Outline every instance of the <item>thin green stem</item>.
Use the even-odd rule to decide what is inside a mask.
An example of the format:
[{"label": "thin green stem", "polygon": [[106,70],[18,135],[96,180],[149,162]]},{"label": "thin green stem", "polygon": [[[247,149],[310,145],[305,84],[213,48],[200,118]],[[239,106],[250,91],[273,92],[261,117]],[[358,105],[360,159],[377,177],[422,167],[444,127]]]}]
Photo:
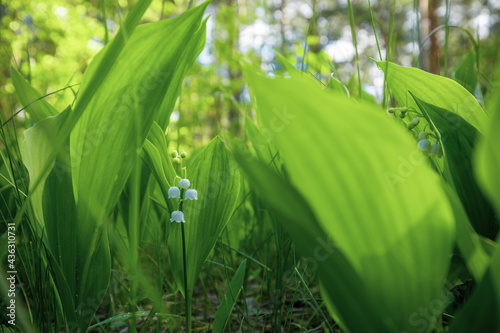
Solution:
[{"label": "thin green stem", "polygon": [[444,56],[444,66],[443,73],[444,71],[444,76],[447,76],[448,62],[448,50],[449,30],[449,23],[450,9],[451,5],[450,0],[445,0],[446,6],[445,28],[445,35]]},{"label": "thin green stem", "polygon": [[101,0],[101,7],[102,15],[104,30],[104,43],[107,44],[108,44],[109,40],[109,36],[107,22],[106,8],[105,4],[105,0]]},{"label": "thin green stem", "polygon": [[186,255],[185,236],[184,223],[181,223],[182,240],[183,254],[183,259],[184,279],[185,299],[186,321],[186,332],[190,333],[191,331],[191,308],[189,300],[190,298],[188,289],[187,278],[187,260]]},{"label": "thin green stem", "polygon": [[160,20],[164,19],[163,18],[164,8],[165,0],[162,0],[161,11],[160,16]]},{"label": "thin green stem", "polygon": [[416,18],[416,24],[415,29],[417,44],[419,52],[418,55],[417,62],[418,64],[421,56],[421,44],[420,46],[421,40],[421,29],[420,22],[421,18],[420,11],[420,1],[418,0],[414,0],[414,7]]},{"label": "thin green stem", "polygon": [[389,27],[389,35],[387,49],[386,60],[388,61],[392,61],[394,60],[394,56],[392,52],[393,51],[392,47],[394,36],[394,22],[395,18],[396,0],[394,0],[393,3],[391,11]]},{"label": "thin green stem", "polygon": [[[185,230],[184,223],[181,221],[182,244],[183,258],[183,268],[184,290],[185,305],[186,317],[186,333],[190,333],[192,324],[191,321],[191,314],[190,293],[188,289],[187,276],[187,260],[186,249],[185,234]],[[183,206],[184,190],[182,190],[180,203],[179,204],[179,211],[183,212]]]},{"label": "thin green stem", "polygon": [[380,47],[376,29],[375,24],[375,23],[371,6],[371,1],[369,0],[368,2],[369,6],[370,18],[371,18],[372,26],[373,29],[376,42],[379,55],[381,61],[383,60]]},{"label": "thin green stem", "polygon": [[351,30],[353,42],[355,48],[356,62],[358,78],[358,89],[360,98],[363,99],[362,88],[360,71],[359,56],[357,46],[357,42],[355,29],[355,25],[351,0],[348,0],[348,8]]}]

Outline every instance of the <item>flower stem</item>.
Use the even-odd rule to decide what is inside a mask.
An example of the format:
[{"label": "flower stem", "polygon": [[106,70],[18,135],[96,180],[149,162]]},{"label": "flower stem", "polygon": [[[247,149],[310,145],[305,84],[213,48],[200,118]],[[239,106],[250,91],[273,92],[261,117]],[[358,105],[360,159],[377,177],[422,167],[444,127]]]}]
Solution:
[{"label": "flower stem", "polygon": [[186,257],[185,235],[184,227],[184,223],[181,223],[182,238],[183,256],[184,279],[185,304],[186,316],[186,332],[189,333],[191,332],[191,308],[189,300],[189,295],[187,282]]},{"label": "flower stem", "polygon": [[[181,223],[182,243],[183,256],[183,260],[184,294],[185,300],[186,322],[186,332],[189,333],[191,332],[191,312],[190,295],[188,291],[187,276],[187,263],[185,235],[184,223]],[[183,199],[181,199],[179,205],[179,210],[183,212]],[[181,198],[184,198],[184,191],[182,189]]]}]

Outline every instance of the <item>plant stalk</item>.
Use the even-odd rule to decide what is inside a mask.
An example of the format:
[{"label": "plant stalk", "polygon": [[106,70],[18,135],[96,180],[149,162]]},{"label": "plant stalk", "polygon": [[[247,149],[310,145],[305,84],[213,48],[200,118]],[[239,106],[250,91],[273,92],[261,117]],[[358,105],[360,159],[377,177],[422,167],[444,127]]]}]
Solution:
[{"label": "plant stalk", "polygon": [[[183,259],[183,267],[184,289],[185,304],[186,318],[186,333],[190,333],[192,324],[191,321],[191,309],[190,298],[188,289],[187,276],[187,260],[186,249],[185,234],[184,223],[181,222],[182,243]],[[179,210],[183,212],[183,198],[179,205]],[[182,193],[181,197],[184,198],[184,193]]]}]

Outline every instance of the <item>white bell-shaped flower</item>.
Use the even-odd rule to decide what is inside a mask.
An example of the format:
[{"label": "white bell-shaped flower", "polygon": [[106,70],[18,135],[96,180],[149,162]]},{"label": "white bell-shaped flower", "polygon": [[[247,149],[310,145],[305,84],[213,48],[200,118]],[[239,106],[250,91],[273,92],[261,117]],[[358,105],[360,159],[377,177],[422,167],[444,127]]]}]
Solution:
[{"label": "white bell-shaped flower", "polygon": [[185,194],[185,199],[188,200],[198,200],[197,195],[197,191],[194,189],[188,189]]},{"label": "white bell-shaped flower", "polygon": [[190,181],[187,179],[181,179],[179,182],[179,186],[183,189],[188,189],[190,185]]},{"label": "white bell-shaped flower", "polygon": [[174,186],[175,187],[170,187],[168,190],[168,198],[180,198],[180,189],[178,187]]},{"label": "white bell-shaped flower", "polygon": [[186,221],[184,219],[184,215],[182,211],[173,211],[171,215],[171,217],[170,221],[172,222],[185,223]]}]

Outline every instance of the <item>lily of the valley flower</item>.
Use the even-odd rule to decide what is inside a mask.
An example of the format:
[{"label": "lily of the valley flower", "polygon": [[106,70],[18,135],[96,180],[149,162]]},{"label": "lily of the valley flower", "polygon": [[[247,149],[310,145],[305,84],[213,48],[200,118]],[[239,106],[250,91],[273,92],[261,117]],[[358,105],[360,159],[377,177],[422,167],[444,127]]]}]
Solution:
[{"label": "lily of the valley flower", "polygon": [[171,215],[171,219],[169,220],[172,222],[183,223],[187,222],[184,219],[184,215],[182,211],[173,211]]},{"label": "lily of the valley flower", "polygon": [[168,198],[180,198],[180,189],[178,187],[174,186],[175,187],[170,187],[168,190]]},{"label": "lily of the valley flower", "polygon": [[194,189],[188,189],[185,194],[185,199],[188,200],[198,200],[197,195],[197,191]]},{"label": "lily of the valley flower", "polygon": [[183,189],[188,189],[190,185],[190,181],[187,179],[181,179],[179,182],[179,186]]}]

